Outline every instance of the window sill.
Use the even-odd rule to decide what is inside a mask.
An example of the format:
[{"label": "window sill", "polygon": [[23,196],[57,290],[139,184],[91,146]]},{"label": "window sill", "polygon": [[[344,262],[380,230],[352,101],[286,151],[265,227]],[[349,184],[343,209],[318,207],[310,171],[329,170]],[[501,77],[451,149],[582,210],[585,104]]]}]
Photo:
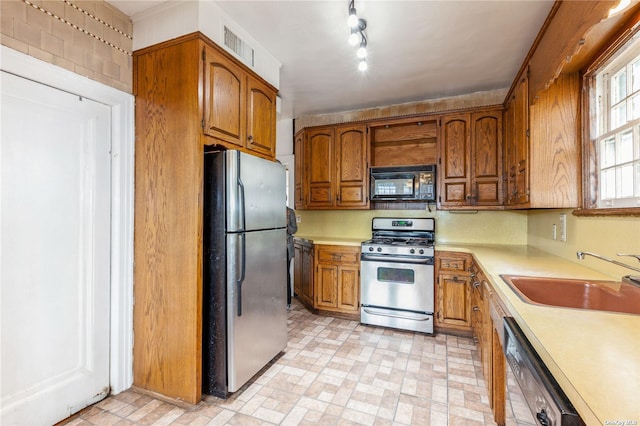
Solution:
[{"label": "window sill", "polygon": [[640,208],[601,208],[597,209],[581,209],[575,210],[571,213],[575,216],[583,217],[604,216],[636,216],[640,217]]}]

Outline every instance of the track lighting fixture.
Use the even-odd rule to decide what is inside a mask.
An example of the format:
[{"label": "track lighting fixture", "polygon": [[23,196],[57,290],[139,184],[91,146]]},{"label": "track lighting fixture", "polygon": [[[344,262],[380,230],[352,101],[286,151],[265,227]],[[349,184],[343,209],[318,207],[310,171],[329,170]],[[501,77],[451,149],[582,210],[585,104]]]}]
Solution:
[{"label": "track lighting fixture", "polygon": [[355,28],[353,28],[352,27],[351,32],[349,39],[349,44],[352,46],[357,46],[360,39],[358,30]]},{"label": "track lighting fixture", "polygon": [[367,50],[366,49],[367,45],[367,41],[366,37],[363,32],[362,34],[361,32],[362,38],[359,47],[357,51],[357,57],[361,59],[366,58],[367,54]]},{"label": "track lighting fixture", "polygon": [[368,68],[366,60],[367,54],[367,39],[364,31],[367,27],[367,21],[357,17],[357,12],[355,8],[354,0],[349,0],[348,9],[349,16],[347,21],[348,25],[351,29],[350,31],[349,44],[353,46],[358,46],[357,57],[361,59],[358,68],[360,71],[364,71]]},{"label": "track lighting fixture", "polygon": [[354,28],[358,25],[358,20],[356,11],[354,3],[355,0],[350,0],[349,5],[349,14],[347,22],[348,26]]}]

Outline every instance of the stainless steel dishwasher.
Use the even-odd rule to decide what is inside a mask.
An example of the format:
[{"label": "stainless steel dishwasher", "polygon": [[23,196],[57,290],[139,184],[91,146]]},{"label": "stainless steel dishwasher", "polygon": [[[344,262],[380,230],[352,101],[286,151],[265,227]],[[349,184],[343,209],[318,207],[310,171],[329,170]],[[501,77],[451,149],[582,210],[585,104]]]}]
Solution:
[{"label": "stainless steel dishwasher", "polygon": [[518,325],[512,317],[504,317],[504,351],[507,363],[514,374],[525,400],[537,422],[543,426],[583,426],[584,423],[560,387]]}]

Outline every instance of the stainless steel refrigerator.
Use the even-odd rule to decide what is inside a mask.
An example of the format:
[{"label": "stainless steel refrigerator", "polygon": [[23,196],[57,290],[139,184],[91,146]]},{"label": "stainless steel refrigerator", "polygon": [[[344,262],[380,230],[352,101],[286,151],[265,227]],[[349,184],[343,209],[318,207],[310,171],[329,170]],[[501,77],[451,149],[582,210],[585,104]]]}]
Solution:
[{"label": "stainless steel refrigerator", "polygon": [[204,167],[204,220],[203,347],[203,392],[223,398],[238,390],[285,348],[287,343],[287,322],[286,205],[285,168],[280,164],[237,151],[205,152]]}]

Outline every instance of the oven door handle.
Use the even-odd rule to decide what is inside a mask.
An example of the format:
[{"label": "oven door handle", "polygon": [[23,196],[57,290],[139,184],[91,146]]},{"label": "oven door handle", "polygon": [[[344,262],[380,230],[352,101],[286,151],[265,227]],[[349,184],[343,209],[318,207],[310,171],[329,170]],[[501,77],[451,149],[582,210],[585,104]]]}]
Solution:
[{"label": "oven door handle", "polygon": [[392,318],[396,318],[415,321],[428,321],[431,317],[430,315],[422,314],[416,314],[416,316],[409,316],[397,314],[392,314],[388,311],[372,310],[363,306],[363,311],[371,315],[385,316]]},{"label": "oven door handle", "polygon": [[363,253],[361,256],[361,261],[375,262],[392,263],[399,263],[424,264],[428,265],[433,264],[433,258],[431,257],[415,258],[417,257],[407,257],[387,255],[372,255]]}]

